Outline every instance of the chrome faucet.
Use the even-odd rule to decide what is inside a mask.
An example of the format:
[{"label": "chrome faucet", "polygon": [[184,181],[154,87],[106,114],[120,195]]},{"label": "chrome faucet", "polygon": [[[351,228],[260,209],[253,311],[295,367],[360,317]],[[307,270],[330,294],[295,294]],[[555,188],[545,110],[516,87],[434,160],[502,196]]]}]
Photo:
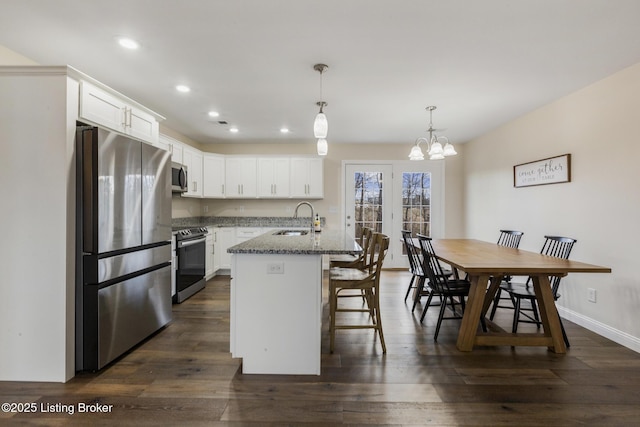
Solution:
[{"label": "chrome faucet", "polygon": [[314,223],[314,216],[315,218],[314,212],[314,208],[310,202],[306,201],[301,201],[303,202],[298,203],[295,209],[294,213],[293,218],[298,218],[298,209],[299,209],[301,205],[308,205],[311,211],[311,223],[310,227],[312,232],[316,231],[315,230]]}]

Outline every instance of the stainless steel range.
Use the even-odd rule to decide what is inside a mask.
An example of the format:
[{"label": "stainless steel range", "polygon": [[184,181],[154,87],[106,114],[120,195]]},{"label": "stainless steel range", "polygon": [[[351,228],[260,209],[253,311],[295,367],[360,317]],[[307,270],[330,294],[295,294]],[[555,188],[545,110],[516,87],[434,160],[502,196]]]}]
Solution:
[{"label": "stainless steel range", "polygon": [[206,237],[208,231],[206,227],[195,227],[178,230],[174,232],[177,263],[175,274],[176,293],[173,297],[174,303],[180,303],[193,295],[205,287]]}]

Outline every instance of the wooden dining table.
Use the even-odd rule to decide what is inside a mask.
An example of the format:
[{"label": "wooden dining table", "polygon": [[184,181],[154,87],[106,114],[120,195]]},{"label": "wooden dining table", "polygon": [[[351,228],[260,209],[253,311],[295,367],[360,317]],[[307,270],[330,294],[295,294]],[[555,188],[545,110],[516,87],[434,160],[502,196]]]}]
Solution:
[{"label": "wooden dining table", "polygon": [[[546,346],[555,353],[566,353],[566,348],[549,278],[551,276],[565,276],[569,273],[611,273],[610,268],[569,260],[557,258],[534,252],[500,246],[496,244],[472,239],[433,239],[432,243],[438,259],[467,274],[471,285],[467,302],[457,340],[457,348],[462,351],[472,351],[474,346]],[[514,333],[508,332],[489,321],[485,317],[504,276],[531,276],[538,305],[543,329],[542,333]],[[484,332],[480,326],[481,317],[489,327]]]}]

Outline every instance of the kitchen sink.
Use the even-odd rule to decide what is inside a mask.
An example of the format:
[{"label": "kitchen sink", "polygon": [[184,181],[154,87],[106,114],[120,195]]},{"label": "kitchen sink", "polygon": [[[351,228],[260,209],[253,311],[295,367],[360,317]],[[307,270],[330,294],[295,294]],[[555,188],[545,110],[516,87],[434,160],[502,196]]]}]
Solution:
[{"label": "kitchen sink", "polygon": [[307,235],[309,232],[309,230],[280,230],[273,233],[273,235],[284,236],[298,236]]}]

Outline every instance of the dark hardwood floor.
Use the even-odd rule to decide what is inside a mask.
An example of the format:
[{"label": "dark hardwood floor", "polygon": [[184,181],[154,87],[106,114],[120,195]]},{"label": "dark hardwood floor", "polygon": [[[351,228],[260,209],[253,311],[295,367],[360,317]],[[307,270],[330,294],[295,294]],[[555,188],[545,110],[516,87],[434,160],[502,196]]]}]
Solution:
[{"label": "dark hardwood floor", "polygon": [[[461,353],[454,347],[459,320],[444,321],[437,344],[432,339],[438,307],[431,307],[423,325],[419,323],[420,306],[412,315],[411,304],[402,302],[409,278],[406,272],[384,271],[380,309],[388,352],[384,356],[372,330],[338,331],[335,354],[329,354],[326,324],[323,333],[322,375],[316,376],[242,375],[239,370],[241,361],[231,358],[229,351],[229,276],[213,278],[204,290],[182,304],[174,306],[174,320],[170,325],[99,373],[81,373],[67,384],[0,382],[0,402],[36,403],[36,413],[0,413],[0,425],[201,425],[205,426],[278,425],[392,425],[415,426],[477,425],[482,426],[515,425],[640,425],[640,355],[569,322],[564,322],[572,345],[566,355],[557,355],[544,348],[480,347],[469,353]],[[81,405],[101,404],[106,413],[78,413]],[[497,323],[508,327],[511,321],[510,311],[502,311],[496,318]]]}]

